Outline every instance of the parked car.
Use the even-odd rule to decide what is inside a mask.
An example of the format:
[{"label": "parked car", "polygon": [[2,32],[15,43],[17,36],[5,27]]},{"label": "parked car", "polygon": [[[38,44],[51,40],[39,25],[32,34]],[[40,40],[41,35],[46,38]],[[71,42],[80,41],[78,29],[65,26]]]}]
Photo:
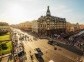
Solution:
[{"label": "parked car", "polygon": [[48,44],[52,45],[54,42],[55,41],[50,40],[49,39]]},{"label": "parked car", "polygon": [[58,47],[58,43],[55,41],[54,43],[53,41],[53,46],[57,45]]},{"label": "parked car", "polygon": [[39,55],[41,54],[35,53],[35,55],[37,58],[41,58],[43,56]]}]

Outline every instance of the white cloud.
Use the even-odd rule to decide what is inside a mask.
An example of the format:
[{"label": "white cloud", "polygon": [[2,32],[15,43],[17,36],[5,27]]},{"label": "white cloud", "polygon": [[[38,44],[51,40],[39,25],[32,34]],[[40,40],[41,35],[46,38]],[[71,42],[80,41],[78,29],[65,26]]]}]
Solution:
[{"label": "white cloud", "polygon": [[[62,17],[67,19],[67,21],[69,21],[73,23],[76,22],[81,22],[79,21],[84,19],[83,15],[79,14],[81,15],[77,14],[75,14],[77,13],[73,11],[75,10],[70,8],[66,5],[60,4],[52,4],[51,1],[53,0],[50,0],[50,2],[47,0],[46,1],[44,0],[40,1],[42,0],[5,0],[2,2],[0,2],[1,3],[0,6],[0,16],[1,22],[3,20],[11,24],[13,24],[14,22],[14,24],[18,23],[23,22],[26,20],[31,20],[39,18],[41,15],[45,15],[46,14],[47,6],[48,4],[50,6],[51,14],[54,16]],[[84,22],[82,21],[81,21],[82,23]]]}]

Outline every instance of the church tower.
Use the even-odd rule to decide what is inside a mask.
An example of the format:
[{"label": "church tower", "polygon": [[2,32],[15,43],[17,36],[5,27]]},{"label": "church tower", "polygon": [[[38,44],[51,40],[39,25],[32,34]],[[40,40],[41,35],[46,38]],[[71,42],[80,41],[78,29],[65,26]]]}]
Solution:
[{"label": "church tower", "polygon": [[50,10],[48,5],[47,9],[46,16],[51,16]]}]

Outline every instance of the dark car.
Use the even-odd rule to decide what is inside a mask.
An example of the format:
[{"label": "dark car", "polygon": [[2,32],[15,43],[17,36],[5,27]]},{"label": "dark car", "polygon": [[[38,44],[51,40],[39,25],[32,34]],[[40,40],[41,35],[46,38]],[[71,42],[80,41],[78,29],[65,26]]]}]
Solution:
[{"label": "dark car", "polygon": [[40,52],[41,52],[40,48],[36,48],[37,51]]},{"label": "dark car", "polygon": [[26,54],[25,53],[23,50],[18,52],[18,57],[20,57]]},{"label": "dark car", "polygon": [[43,55],[43,54],[40,48],[38,48],[34,49],[39,53],[37,54]]},{"label": "dark car", "polygon": [[48,44],[52,45],[54,41],[50,40],[52,41],[48,41]]},{"label": "dark car", "polygon": [[53,42],[53,46],[58,45],[56,46],[60,45],[56,42]]}]

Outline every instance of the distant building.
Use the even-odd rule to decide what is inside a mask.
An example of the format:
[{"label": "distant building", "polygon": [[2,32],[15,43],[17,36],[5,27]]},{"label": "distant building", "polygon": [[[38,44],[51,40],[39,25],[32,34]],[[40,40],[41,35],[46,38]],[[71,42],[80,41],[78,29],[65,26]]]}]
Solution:
[{"label": "distant building", "polygon": [[80,27],[80,29],[84,29],[84,24],[81,24]]},{"label": "distant building", "polygon": [[67,22],[66,25],[66,30],[67,34],[69,32],[74,32],[74,26],[69,22]]},{"label": "distant building", "polygon": [[25,31],[31,31],[32,29],[32,23],[30,22],[23,22],[25,23],[21,23],[17,25],[18,28]]},{"label": "distant building", "polygon": [[76,23],[74,26],[74,30],[77,31],[81,30],[80,29],[80,27],[79,23]]},{"label": "distant building", "polygon": [[4,22],[0,22],[0,31],[1,35],[3,32],[7,32],[10,31],[10,27],[8,23]]},{"label": "distant building", "polygon": [[11,27],[16,28],[18,28],[25,31],[31,31],[32,29],[32,22],[27,22],[29,21],[21,23],[20,24],[12,25],[11,26]]},{"label": "distant building", "polygon": [[52,16],[50,10],[48,5],[47,9],[46,16],[42,16],[39,18],[38,19],[35,23],[35,24],[32,25],[37,25],[37,27],[33,26],[33,33],[35,28],[36,29],[35,33],[36,31],[41,35],[45,35],[50,36],[54,34],[55,34],[65,33],[66,31],[66,20],[67,19],[63,18]]},{"label": "distant building", "polygon": [[66,32],[73,32],[81,30],[80,29],[80,25],[78,23],[74,24],[72,24],[68,22],[66,24]]},{"label": "distant building", "polygon": [[37,33],[38,33],[38,24],[37,20],[33,20],[35,21],[32,21],[32,32]]}]

